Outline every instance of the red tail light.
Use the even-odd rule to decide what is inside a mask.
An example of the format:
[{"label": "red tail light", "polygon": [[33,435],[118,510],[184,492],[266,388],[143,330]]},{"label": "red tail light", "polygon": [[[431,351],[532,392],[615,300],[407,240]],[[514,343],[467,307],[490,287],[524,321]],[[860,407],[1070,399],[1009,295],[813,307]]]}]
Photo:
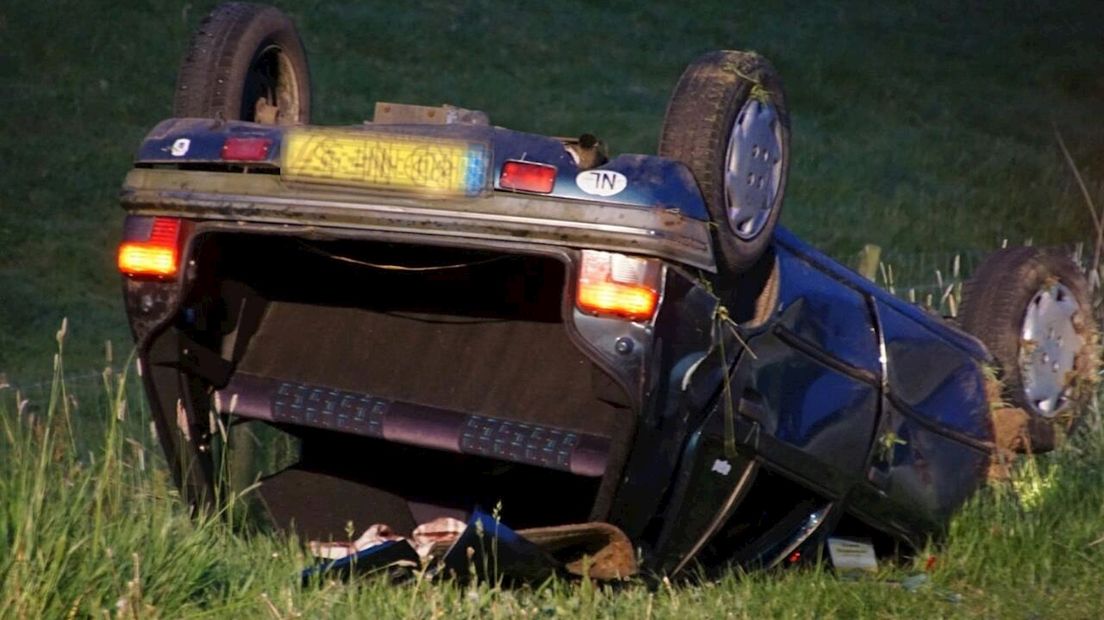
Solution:
[{"label": "red tail light", "polygon": [[176,218],[155,217],[153,221],[148,239],[144,241],[124,241],[119,247],[117,264],[121,273],[130,276],[153,276],[166,278],[175,276],[179,268],[179,239],[182,222]]},{"label": "red tail light", "polygon": [[657,261],[608,252],[585,250],[582,254],[582,258],[577,289],[577,306],[582,310],[596,314],[612,315],[632,320],[649,320],[653,317],[658,303],[661,272],[661,264]]},{"label": "red tail light", "polygon": [[224,143],[221,154],[222,160],[235,161],[264,161],[267,157],[269,149],[272,143],[272,139],[249,137],[229,137]]},{"label": "red tail light", "polygon": [[507,189],[538,193],[550,193],[554,186],[557,171],[554,166],[538,163],[512,160],[504,163],[500,177],[499,184],[502,189]]}]

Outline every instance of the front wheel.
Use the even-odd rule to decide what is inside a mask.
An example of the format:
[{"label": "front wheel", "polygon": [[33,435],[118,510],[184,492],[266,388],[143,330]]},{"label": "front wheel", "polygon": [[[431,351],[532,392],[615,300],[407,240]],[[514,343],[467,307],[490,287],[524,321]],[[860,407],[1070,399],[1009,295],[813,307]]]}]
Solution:
[{"label": "front wheel", "polygon": [[1018,451],[1045,452],[1059,445],[1091,397],[1099,365],[1096,330],[1093,324],[1088,285],[1078,266],[1066,255],[1031,247],[1018,247],[998,251],[984,261],[964,287],[960,320],[962,327],[979,338],[995,357],[997,377],[1002,386],[1000,404],[994,408],[994,425],[999,444],[1006,437],[1008,444],[999,447]]},{"label": "front wheel", "polygon": [[683,73],[668,104],[659,145],[659,155],[680,161],[689,167],[696,179],[711,217],[712,239],[720,278],[738,275],[756,263],[767,247],[781,211],[789,165],[789,117],[780,80],[768,60],[752,52],[716,51],[699,57]]}]

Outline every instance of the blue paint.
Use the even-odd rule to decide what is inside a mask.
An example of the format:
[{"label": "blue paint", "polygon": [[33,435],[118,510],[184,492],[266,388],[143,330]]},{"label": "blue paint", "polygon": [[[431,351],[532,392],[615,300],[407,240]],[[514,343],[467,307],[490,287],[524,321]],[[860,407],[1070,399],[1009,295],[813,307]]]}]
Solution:
[{"label": "blue paint", "polygon": [[300,579],[304,584],[320,576],[338,575],[347,577],[354,572],[370,572],[382,569],[399,561],[413,562],[415,566],[419,565],[419,558],[413,547],[405,540],[386,542],[376,545],[339,559],[331,561],[324,561],[300,571]]},{"label": "blue paint", "polygon": [[860,369],[879,377],[881,373],[880,356],[877,336],[866,300],[860,291],[850,281],[847,287],[833,277],[833,272],[825,269],[825,263],[813,263],[779,245],[777,253],[780,271],[779,310],[781,314],[779,322],[808,343],[838,359],[849,366]]},{"label": "blue paint", "polygon": [[[595,169],[615,171],[625,175],[628,181],[626,189],[613,196],[604,197],[587,194],[574,181],[579,169],[561,141],[554,138],[496,127],[473,125],[381,125],[367,124],[343,128],[350,131],[361,130],[381,133],[467,141],[468,145],[465,174],[465,194],[472,197],[484,194],[488,188],[503,191],[498,182],[503,164],[509,160],[531,161],[556,166],[557,174],[552,193],[538,195],[571,201],[636,206],[641,208],[669,210],[693,219],[708,221],[709,216],[693,176],[685,166],[675,161],[648,155],[621,155]],[[264,138],[273,141],[265,159],[259,163],[280,166],[282,139],[287,128],[239,121],[222,122],[209,119],[169,119],[157,125],[141,143],[135,158],[138,164],[178,164],[221,163],[221,149],[226,139],[231,136]],[[172,156],[172,146],[179,138],[191,141],[187,152],[180,156]]]},{"label": "blue paint", "polygon": [[950,326],[941,319],[928,313],[916,306],[894,296],[859,274],[836,262],[800,239],[780,225],[774,232],[774,243],[803,257],[823,270],[833,278],[875,299],[881,303],[896,310],[930,332],[930,336],[944,340],[976,359],[985,361],[990,359],[989,353],[979,341],[968,334]]},{"label": "blue paint", "polygon": [[465,176],[465,193],[469,196],[476,196],[483,192],[488,185],[486,147],[482,143],[469,144],[468,151],[465,161],[466,165]]},{"label": "blue paint", "polygon": [[941,426],[983,441],[991,441],[991,424],[983,377],[980,370],[979,360],[965,353],[948,339],[940,338],[929,329],[898,310],[878,301],[878,308],[883,328],[888,360],[887,367],[889,393],[914,412]]}]

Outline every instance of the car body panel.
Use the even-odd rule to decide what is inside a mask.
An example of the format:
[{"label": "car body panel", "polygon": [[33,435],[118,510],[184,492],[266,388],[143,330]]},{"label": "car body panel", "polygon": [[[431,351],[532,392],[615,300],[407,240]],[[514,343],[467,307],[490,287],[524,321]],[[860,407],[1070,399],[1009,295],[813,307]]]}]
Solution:
[{"label": "car body panel", "polygon": [[[483,125],[398,125],[366,123],[337,129],[341,131],[423,136],[429,138],[471,140],[491,145],[493,164],[490,169],[494,189],[502,190],[498,179],[506,161],[533,161],[557,167],[555,184],[549,196],[602,204],[629,205],[649,209],[672,211],[703,222],[708,221],[708,214],[693,176],[685,166],[675,161],[646,155],[624,154],[589,170],[618,172],[632,180],[623,190],[609,196],[587,193],[576,183],[576,175],[582,171],[559,139]],[[209,119],[167,119],[151,130],[138,149],[135,160],[138,165],[166,164],[177,165],[226,164],[222,157],[222,149],[228,137],[267,139],[272,142],[264,158],[256,162],[230,162],[242,165],[266,165],[279,168],[281,162],[281,145],[287,128],[237,121],[216,121]],[[187,140],[187,151],[174,156],[174,146]]]},{"label": "car body panel", "polygon": [[676,212],[622,205],[605,205],[517,193],[498,192],[486,198],[423,199],[395,195],[365,194],[329,190],[288,188],[274,175],[139,168],[129,172],[119,199],[135,215],[174,215],[182,211],[204,220],[245,221],[278,225],[307,227],[321,236],[342,229],[382,235],[421,235],[436,243],[453,243],[460,239],[538,243],[619,251],[665,258],[709,271],[715,270],[707,224]]},{"label": "car body panel", "polygon": [[[215,473],[205,453],[211,437],[212,393],[234,384],[238,354],[220,350],[202,327],[189,288],[195,284],[199,249],[205,239],[263,238],[461,249],[547,259],[562,265],[565,275],[559,312],[565,337],[616,389],[597,395],[632,415],[631,442],[584,464],[558,467],[600,479],[592,516],[619,527],[644,553],[647,567],[664,572],[684,570],[702,553],[716,555],[738,534],[750,501],[760,501],[770,484],[790,485],[794,504],[771,518],[735,556],[741,564],[771,563],[826,534],[845,513],[915,545],[940,532],[952,512],[984,481],[994,445],[982,369],[991,356],[978,341],[939,318],[899,300],[779,227],[766,253],[772,285],[714,292],[710,274],[716,270],[706,210],[693,178],[683,164],[652,156],[621,155],[596,168],[625,175],[627,188],[609,197],[586,194],[574,180],[580,170],[561,140],[481,125],[372,125],[371,131],[484,141],[493,155],[492,179],[507,160],[525,160],[558,167],[551,195],[504,192],[492,186],[481,196],[445,198],[284,182],[277,171],[284,128],[176,118],[158,125],[144,142],[119,198],[127,212],[126,237],[141,238],[155,216],[183,217],[182,272],[165,280],[125,278],[124,296],[155,421],[174,475],[189,498],[212,494]],[[653,319],[631,321],[582,311],[575,305],[575,278],[583,251],[597,249],[662,260],[658,307]],[[264,161],[229,165],[219,158],[227,136],[266,137],[274,142]],[[452,449],[451,439],[419,439],[417,427],[402,428],[403,439],[381,426],[367,436]],[[279,420],[267,397],[243,405],[255,419],[322,428],[314,419]],[[756,315],[735,319],[724,301],[742,292],[755,296]],[[313,390],[360,398],[357,391],[311,383]],[[443,429],[456,415],[429,411]],[[280,377],[260,377],[258,385],[278,385]]]},{"label": "car body panel", "polygon": [[890,397],[899,408],[908,410],[947,430],[984,443],[990,436],[989,405],[985,393],[984,378],[978,371],[978,364],[986,362],[984,358],[978,359],[943,339],[934,338],[926,326],[914,321],[896,309],[879,302],[879,315],[883,329],[887,356],[888,384]]}]

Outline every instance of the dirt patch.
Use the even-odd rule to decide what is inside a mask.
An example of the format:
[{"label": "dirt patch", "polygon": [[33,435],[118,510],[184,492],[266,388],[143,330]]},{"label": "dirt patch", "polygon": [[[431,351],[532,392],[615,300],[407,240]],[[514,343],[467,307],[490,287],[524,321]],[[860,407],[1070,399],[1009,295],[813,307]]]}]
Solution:
[{"label": "dirt patch", "polygon": [[1050,420],[1031,415],[1022,408],[1012,406],[1002,400],[1003,387],[999,381],[987,372],[986,385],[986,395],[989,402],[995,448],[988,475],[990,481],[1009,480],[1016,455],[1038,453],[1051,450],[1063,443],[1073,419],[1072,415],[1060,416]]},{"label": "dirt patch", "polygon": [[1012,407],[994,408],[991,412],[995,448],[988,473],[989,482],[1000,481],[1008,481],[1011,477],[1011,471],[1017,454],[1030,452],[1029,423],[1029,416],[1023,409]]},{"label": "dirt patch", "polygon": [[990,482],[1010,480],[1013,466],[1017,454],[1031,452],[1031,417],[1024,409],[1011,406],[1003,400],[1004,387],[992,370],[986,369],[985,391],[987,401],[990,405],[990,410],[995,448],[991,461],[987,477]]}]

